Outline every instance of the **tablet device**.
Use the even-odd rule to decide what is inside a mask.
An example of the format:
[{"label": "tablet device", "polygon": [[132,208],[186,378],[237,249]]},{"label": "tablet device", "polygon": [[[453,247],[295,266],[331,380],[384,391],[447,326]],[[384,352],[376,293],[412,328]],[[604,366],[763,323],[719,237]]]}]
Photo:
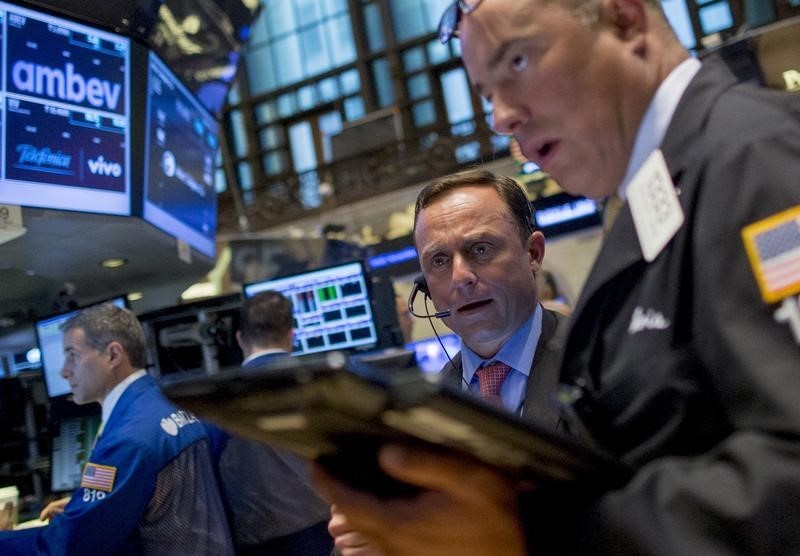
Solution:
[{"label": "tablet device", "polygon": [[270,366],[252,370],[226,370],[216,375],[173,380],[161,384],[165,394],[176,403],[238,435],[270,444],[318,461],[332,473],[353,486],[384,496],[412,496],[416,488],[387,477],[377,465],[377,452],[384,443],[398,443],[456,452],[502,470],[522,482],[529,481],[536,483],[588,481],[595,487],[622,484],[630,475],[630,470],[613,458],[579,444],[574,440],[525,421],[472,395],[436,382],[417,370],[404,369],[383,373],[338,351],[322,355],[290,358]]}]

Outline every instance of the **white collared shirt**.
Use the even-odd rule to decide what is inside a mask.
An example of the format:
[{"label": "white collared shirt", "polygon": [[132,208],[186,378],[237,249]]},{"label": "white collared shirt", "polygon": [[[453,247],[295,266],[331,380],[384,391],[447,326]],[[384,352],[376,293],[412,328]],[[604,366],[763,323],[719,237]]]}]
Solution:
[{"label": "white collared shirt", "polygon": [[147,374],[146,370],[140,369],[131,374],[115,386],[107,395],[102,403],[101,424],[98,431],[98,436],[100,435],[114,408],[125,390],[134,382]]},{"label": "white collared shirt", "polygon": [[675,68],[660,85],[646,112],[638,130],[634,145],[625,176],[618,190],[618,196],[625,201],[628,185],[652,152],[660,147],[680,99],[691,81],[701,67],[700,61],[690,57]]},{"label": "white collared shirt", "polygon": [[264,355],[276,353],[289,353],[284,350],[277,348],[269,348],[263,350],[257,351],[253,353],[247,357],[242,361],[241,366],[243,366],[255,359]]}]

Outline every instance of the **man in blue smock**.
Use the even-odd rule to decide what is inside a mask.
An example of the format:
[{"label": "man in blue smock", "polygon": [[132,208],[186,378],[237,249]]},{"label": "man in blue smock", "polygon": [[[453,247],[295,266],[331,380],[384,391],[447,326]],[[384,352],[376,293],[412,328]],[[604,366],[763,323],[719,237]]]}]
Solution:
[{"label": "man in blue smock", "polygon": [[0,554],[198,554],[221,555],[233,553],[232,543],[211,462],[207,436],[202,425],[193,415],[176,407],[161,394],[154,380],[145,370],[145,338],[139,322],[131,312],[108,303],[85,309],[63,325],[65,361],[61,374],[69,383],[76,404],[99,402],[102,406],[102,422],[95,446],[84,468],[80,486],[60,513],[54,517],[49,526],[0,534]]}]

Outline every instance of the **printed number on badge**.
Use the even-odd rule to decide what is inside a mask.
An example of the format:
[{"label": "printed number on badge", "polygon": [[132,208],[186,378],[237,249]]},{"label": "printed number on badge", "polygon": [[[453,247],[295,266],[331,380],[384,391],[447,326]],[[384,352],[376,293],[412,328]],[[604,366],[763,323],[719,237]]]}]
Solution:
[{"label": "printed number on badge", "polygon": [[90,502],[103,500],[106,496],[105,492],[93,489],[84,488],[83,499],[84,502]]}]

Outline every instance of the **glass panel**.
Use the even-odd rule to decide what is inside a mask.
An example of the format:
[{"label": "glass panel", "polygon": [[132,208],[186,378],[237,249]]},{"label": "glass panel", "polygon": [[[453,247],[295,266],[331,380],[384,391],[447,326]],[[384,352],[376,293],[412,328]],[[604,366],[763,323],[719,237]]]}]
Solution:
[{"label": "glass panel", "polygon": [[252,169],[250,163],[246,162],[240,162],[237,167],[237,171],[239,182],[240,187],[243,191],[247,191],[252,190],[254,181],[253,176]]},{"label": "glass panel", "polygon": [[511,136],[507,135],[498,135],[494,134],[490,139],[493,146],[495,152],[508,150],[510,145]]},{"label": "glass panel", "polygon": [[411,73],[424,68],[426,64],[425,55],[424,51],[422,47],[416,47],[403,52],[402,57],[404,68],[407,73]]},{"label": "glass panel", "polygon": [[230,113],[230,128],[233,141],[233,150],[236,157],[243,157],[247,155],[248,149],[247,139],[243,116],[240,110],[235,110]]},{"label": "glass panel", "polygon": [[427,7],[427,13],[428,31],[434,31],[438,25],[442,15],[452,2],[452,0],[425,0]]},{"label": "glass panel", "polygon": [[267,19],[265,16],[267,10],[262,10],[262,11],[258,18],[254,21],[251,29],[251,33],[249,41],[249,46],[254,46],[269,39],[269,32],[267,24]]},{"label": "glass panel", "polygon": [[277,102],[278,113],[281,118],[285,118],[293,115],[296,111],[295,97],[294,93],[288,93],[278,97]]},{"label": "glass panel", "polygon": [[447,111],[449,124],[457,123],[474,118],[474,113],[471,100],[469,85],[465,72],[461,67],[442,74],[441,78],[442,92]]},{"label": "glass panel", "polygon": [[[296,11],[298,18],[298,26],[306,26],[318,22],[321,18],[321,13],[319,7],[318,0],[294,0],[294,3],[297,9]],[[286,2],[287,4],[292,2]]]},{"label": "glass panel", "polygon": [[347,0],[323,0],[323,10],[326,15],[333,15],[348,11]]},{"label": "glass panel", "polygon": [[390,5],[393,27],[396,39],[400,42],[412,39],[425,34],[428,30],[428,25],[425,19],[425,12],[422,7],[419,0],[390,0]]},{"label": "glass panel", "polygon": [[322,102],[335,100],[339,95],[337,82],[335,77],[330,77],[320,81],[318,85],[318,94]]},{"label": "glass panel", "polygon": [[308,172],[302,175],[298,176],[300,181],[299,186],[300,200],[305,208],[314,208],[319,207],[322,203],[322,198],[319,191],[319,177],[316,171],[312,172]]},{"label": "glass panel", "polygon": [[277,86],[283,86],[291,84],[301,79],[303,66],[300,54],[300,45],[297,35],[291,35],[274,42],[271,49],[276,70]]},{"label": "glass panel", "polygon": [[382,20],[379,7],[377,3],[373,3],[364,7],[363,14],[366,35],[369,52],[376,52],[385,49],[385,40],[383,30]]},{"label": "glass panel", "polygon": [[239,80],[237,79],[233,84],[229,91],[227,97],[227,103],[233,106],[240,104],[241,100],[239,89]]},{"label": "glass panel", "polygon": [[273,122],[277,117],[277,113],[275,103],[271,101],[259,104],[255,108],[255,113],[256,119],[259,124],[264,124]]},{"label": "glass panel", "polygon": [[315,100],[314,89],[315,89],[313,85],[308,85],[299,89],[297,95],[298,104],[301,111],[309,110],[314,107],[316,103]]},{"label": "glass panel", "polygon": [[343,15],[328,21],[326,25],[327,31],[327,49],[330,53],[333,67],[341,66],[353,62],[356,58],[356,49],[351,25],[349,15]]},{"label": "glass panel", "polygon": [[340,79],[340,83],[342,91],[342,94],[352,94],[360,91],[360,77],[358,71],[355,69],[351,69],[341,74]]},{"label": "glass panel", "polygon": [[348,121],[356,120],[361,118],[365,115],[365,110],[363,100],[361,96],[354,96],[352,97],[346,98],[344,102],[345,116]]},{"label": "glass panel", "polygon": [[305,72],[305,77],[310,77],[325,72],[331,68],[331,63],[328,54],[328,50],[325,45],[321,27],[316,26],[304,31],[300,34],[303,50],[303,60]]},{"label": "glass panel", "polygon": [[297,174],[316,168],[317,162],[312,127],[309,122],[304,121],[292,125],[289,129],[289,138],[294,169]]},{"label": "glass panel", "polygon": [[263,150],[269,150],[283,145],[282,128],[279,126],[271,126],[262,130],[259,134],[261,146]]},{"label": "glass panel", "polygon": [[409,78],[407,81],[408,94],[411,99],[419,99],[430,95],[430,83],[427,74],[421,73]]},{"label": "glass panel", "polygon": [[274,37],[294,31],[296,27],[296,23],[294,15],[293,3],[285,0],[274,0],[270,2],[264,2],[264,14],[261,15],[267,18],[268,31],[272,37]]},{"label": "glass panel", "polygon": [[[429,62],[432,65],[444,62],[451,58],[451,54],[448,45],[443,45],[437,38],[427,44],[427,50]],[[454,43],[458,41],[450,41]]]},{"label": "glass panel", "polygon": [[341,132],[342,128],[342,121],[341,114],[337,111],[332,111],[320,116],[318,123],[322,141],[323,159],[326,162],[330,162],[332,158],[331,136],[335,135]]},{"label": "glass panel", "polygon": [[214,185],[216,193],[222,193],[227,190],[227,182],[224,170],[220,168],[215,170],[214,179]]},{"label": "glass panel", "polygon": [[710,4],[698,10],[702,30],[704,34],[709,34],[730,28],[733,24],[733,19],[730,7],[727,1],[723,1],[714,4]]},{"label": "glass panel", "polygon": [[384,58],[380,58],[375,60],[370,64],[372,76],[376,92],[377,99],[379,107],[386,107],[394,104],[394,97],[393,86],[388,61]]},{"label": "glass panel", "polygon": [[276,83],[273,68],[273,64],[269,55],[270,51],[267,47],[252,50],[245,58],[248,78],[251,94],[256,95],[275,89]]},{"label": "glass panel", "polygon": [[471,141],[471,142],[458,146],[455,150],[455,155],[456,159],[460,164],[477,160],[480,156],[480,143],[477,141]]},{"label": "glass panel", "polygon": [[415,127],[421,127],[435,123],[436,119],[436,115],[433,100],[427,100],[422,102],[414,104],[412,108],[412,114]]},{"label": "glass panel", "polygon": [[284,153],[280,151],[274,151],[266,154],[262,159],[264,171],[266,175],[271,176],[279,175],[285,171],[285,160]]},{"label": "glass panel", "polygon": [[694,49],[696,46],[696,40],[692,26],[688,9],[685,0],[661,0],[661,5],[668,20],[682,45],[688,49]]}]

